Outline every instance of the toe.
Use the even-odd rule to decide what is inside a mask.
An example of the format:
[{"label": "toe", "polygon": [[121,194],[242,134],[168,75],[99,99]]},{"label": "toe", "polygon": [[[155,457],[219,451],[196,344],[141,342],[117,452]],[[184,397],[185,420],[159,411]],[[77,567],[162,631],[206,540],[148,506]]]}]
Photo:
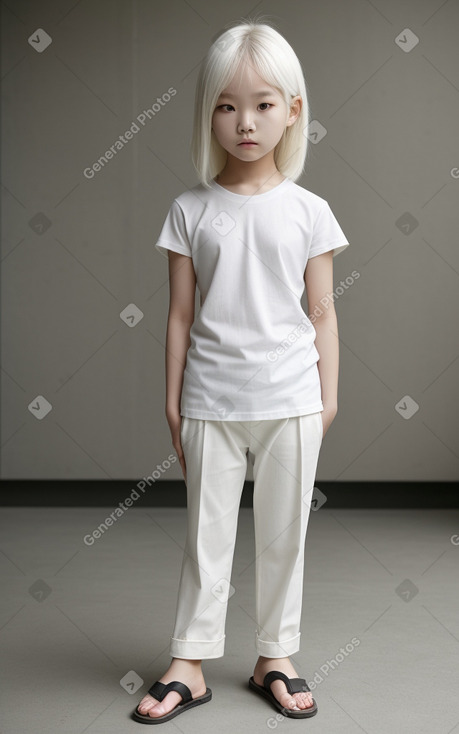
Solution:
[{"label": "toe", "polygon": [[154,699],[151,695],[147,694],[141,701],[138,706],[138,710],[141,714],[145,714],[149,712],[149,710],[159,703],[156,699]]},{"label": "toe", "polygon": [[313,705],[312,694],[309,692],[302,692],[295,695],[296,700],[298,706],[302,709],[309,708]]},{"label": "toe", "polygon": [[282,706],[294,710],[299,710],[299,707],[295,698],[295,697],[288,693],[288,691],[283,692],[280,696],[275,694]]},{"label": "toe", "polygon": [[162,702],[158,702],[158,705],[149,710],[148,715],[153,718],[162,716],[168,713],[173,710],[182,699],[179,693],[175,691],[170,691],[163,700]]},{"label": "toe", "polygon": [[297,703],[294,696],[289,693],[284,682],[279,680],[274,680],[270,687],[272,692],[275,697],[283,707],[295,710],[299,710]]},{"label": "toe", "polygon": [[313,706],[312,693],[308,692],[301,692],[293,694],[293,695],[288,692],[284,683],[279,681],[274,681],[271,689],[274,695],[283,707],[293,710],[304,710]]}]

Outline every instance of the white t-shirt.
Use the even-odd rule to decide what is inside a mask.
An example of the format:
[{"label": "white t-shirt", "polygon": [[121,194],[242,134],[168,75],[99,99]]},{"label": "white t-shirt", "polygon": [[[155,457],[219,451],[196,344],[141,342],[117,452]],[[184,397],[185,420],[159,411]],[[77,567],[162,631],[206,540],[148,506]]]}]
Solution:
[{"label": "white t-shirt", "polygon": [[301,305],[301,297],[305,289],[304,274],[308,259],[332,249],[334,257],[349,245],[326,200],[286,178],[280,184],[265,193],[248,196],[234,193],[212,181],[211,191],[200,184],[178,196],[172,204],[155,247],[164,257],[169,249],[191,257],[201,297],[201,307],[190,330],[191,344],[187,352],[180,406],[181,415],[199,419],[249,421],[281,418],[309,414],[323,410],[318,364],[319,354],[314,343],[316,332]]}]

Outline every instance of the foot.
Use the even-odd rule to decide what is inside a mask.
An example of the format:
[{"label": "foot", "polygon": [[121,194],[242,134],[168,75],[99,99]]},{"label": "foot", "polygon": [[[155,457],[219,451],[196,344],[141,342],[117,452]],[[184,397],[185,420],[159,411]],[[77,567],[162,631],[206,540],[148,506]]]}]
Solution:
[{"label": "foot", "polygon": [[[313,706],[313,697],[311,692],[300,692],[292,694],[289,693],[283,680],[275,680],[270,684],[270,688],[273,694],[283,707],[294,710],[302,710],[307,709]],[[253,677],[256,684],[263,685],[264,678],[268,672],[275,670],[285,673],[290,678],[295,678],[299,677],[289,658],[268,658],[260,656],[255,666]]]},{"label": "foot", "polygon": [[[172,662],[165,674],[158,680],[162,683],[166,684],[174,680],[178,680],[189,687],[193,699],[206,694],[206,684],[202,672],[200,660],[189,660],[178,658],[172,658]],[[176,691],[170,691],[161,702],[148,694],[141,700],[138,706],[139,713],[155,718],[163,716],[171,711],[183,700],[180,694]]]}]

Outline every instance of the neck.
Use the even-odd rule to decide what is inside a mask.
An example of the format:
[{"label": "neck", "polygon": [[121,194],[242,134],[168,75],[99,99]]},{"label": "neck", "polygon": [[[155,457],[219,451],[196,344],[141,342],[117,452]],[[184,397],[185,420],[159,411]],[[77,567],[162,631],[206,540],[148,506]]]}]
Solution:
[{"label": "neck", "polygon": [[266,156],[258,161],[250,162],[241,161],[228,153],[226,163],[224,167],[216,177],[218,183],[224,183],[228,185],[245,185],[257,188],[264,184],[268,184],[273,186],[280,182],[284,178],[277,169],[274,162],[273,156]]}]

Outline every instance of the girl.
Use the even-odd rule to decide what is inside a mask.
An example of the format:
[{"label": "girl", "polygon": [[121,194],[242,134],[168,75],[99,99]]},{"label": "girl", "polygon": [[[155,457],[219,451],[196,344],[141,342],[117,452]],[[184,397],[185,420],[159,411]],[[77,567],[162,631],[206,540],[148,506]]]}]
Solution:
[{"label": "girl", "polygon": [[[253,507],[256,549],[256,611],[255,648],[259,657],[248,685],[289,717],[311,717],[318,709],[304,678],[299,678],[289,658],[300,649],[300,622],[302,603],[305,540],[320,444],[337,412],[338,337],[335,307],[325,296],[333,292],[333,257],[349,245],[326,200],[295,183],[302,173],[307,149],[308,101],[300,63],[289,43],[268,24],[245,20],[222,33],[211,46],[200,68],[196,93],[192,156],[201,183],[178,196],[171,206],[155,248],[169,259],[170,297],[166,352],[166,415],[187,487],[187,538],[181,573],[174,631],[170,643],[171,665],[140,702],[133,717],[151,725],[166,721],[192,707],[210,701],[212,693],[204,681],[201,661],[223,656],[228,598],[238,591],[230,583],[239,507],[250,452],[254,477]],[[195,284],[200,290],[201,307],[195,320]],[[309,319],[300,305],[305,286],[308,298]]]}]

